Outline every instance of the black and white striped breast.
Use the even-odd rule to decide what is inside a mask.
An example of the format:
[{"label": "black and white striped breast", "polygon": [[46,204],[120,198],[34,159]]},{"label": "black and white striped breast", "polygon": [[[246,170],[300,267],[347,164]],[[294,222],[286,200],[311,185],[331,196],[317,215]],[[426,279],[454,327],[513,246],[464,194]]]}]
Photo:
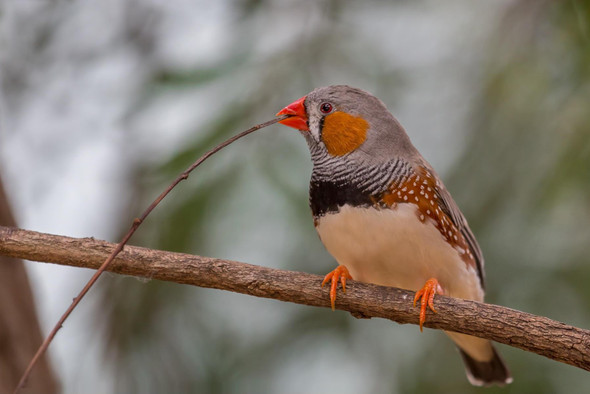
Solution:
[{"label": "black and white striped breast", "polygon": [[377,165],[360,164],[349,160],[345,157],[333,157],[320,150],[312,153],[314,167],[310,183],[310,205],[314,218],[318,218],[326,214],[338,212],[342,206],[347,205],[357,207],[368,207],[376,205],[380,199],[381,195],[397,182],[406,178],[411,172],[410,165],[401,160],[395,160]]}]

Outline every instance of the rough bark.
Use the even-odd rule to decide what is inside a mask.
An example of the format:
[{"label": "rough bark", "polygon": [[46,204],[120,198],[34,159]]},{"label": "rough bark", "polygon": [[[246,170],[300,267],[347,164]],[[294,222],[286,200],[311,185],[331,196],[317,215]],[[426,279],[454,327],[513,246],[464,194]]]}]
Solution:
[{"label": "rough bark", "polygon": [[[0,256],[0,393],[7,393],[13,390],[17,384],[24,370],[43,340],[36,312],[33,296],[23,261],[5,256]],[[28,384],[22,393],[45,393],[50,394],[58,392],[58,386],[49,364],[47,357],[43,357],[29,379]],[[15,226],[15,222],[0,180],[0,225]]]},{"label": "rough bark", "polygon": [[[327,289],[320,288],[322,277],[304,273],[274,269],[226,260],[126,246],[123,251],[111,264],[108,271],[121,274],[232,291],[249,295],[320,307],[330,307]],[[504,307],[441,296],[436,296],[435,303],[438,314],[428,313],[425,327],[448,330],[486,338],[585,369],[590,371],[590,331],[574,327],[557,321]],[[0,227],[0,254],[25,259],[93,269],[98,268],[116,245],[90,238],[78,239],[29,231],[13,228]],[[414,292],[351,281],[347,285],[347,294],[339,293],[335,308],[348,311],[356,317],[370,318],[375,317],[385,318],[403,324],[418,324],[419,310],[412,306]]]}]

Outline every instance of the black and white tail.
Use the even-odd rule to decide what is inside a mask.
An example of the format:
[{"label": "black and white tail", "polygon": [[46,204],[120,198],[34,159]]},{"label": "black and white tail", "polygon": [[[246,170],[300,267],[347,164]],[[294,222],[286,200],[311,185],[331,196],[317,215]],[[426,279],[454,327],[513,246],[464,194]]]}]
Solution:
[{"label": "black and white tail", "polygon": [[490,361],[482,362],[475,360],[462,350],[458,348],[465,365],[467,378],[472,385],[485,387],[495,385],[503,386],[512,382],[512,377],[504,362],[496,350],[492,346],[493,352],[493,357]]}]

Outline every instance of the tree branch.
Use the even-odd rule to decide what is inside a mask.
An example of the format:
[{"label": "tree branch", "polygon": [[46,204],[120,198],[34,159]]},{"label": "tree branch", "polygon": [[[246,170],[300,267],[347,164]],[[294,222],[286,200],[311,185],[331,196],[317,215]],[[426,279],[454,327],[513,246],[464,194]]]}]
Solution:
[{"label": "tree branch", "polygon": [[[109,271],[121,274],[231,291],[249,295],[320,307],[331,307],[327,290],[320,287],[322,277],[304,273],[274,269],[231,261],[129,246],[123,250],[108,268]],[[500,306],[436,295],[437,314],[428,313],[425,327],[454,331],[489,339],[528,351],[590,371],[590,331],[574,327],[546,318]],[[98,268],[116,245],[88,237],[80,239],[47,234],[0,226],[0,254],[23,259],[94,269]],[[347,285],[347,294],[339,292],[336,308],[347,311],[357,317],[371,318],[376,317],[388,319],[401,324],[418,324],[419,309],[412,306],[414,292],[352,281]]]}]

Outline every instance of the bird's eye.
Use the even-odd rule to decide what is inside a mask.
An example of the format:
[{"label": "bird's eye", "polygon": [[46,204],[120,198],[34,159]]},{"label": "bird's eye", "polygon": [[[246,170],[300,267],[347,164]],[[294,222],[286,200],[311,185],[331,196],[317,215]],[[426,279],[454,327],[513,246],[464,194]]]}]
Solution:
[{"label": "bird's eye", "polygon": [[326,114],[330,113],[333,109],[333,106],[329,103],[325,102],[325,103],[320,104],[320,111],[325,114]]}]

